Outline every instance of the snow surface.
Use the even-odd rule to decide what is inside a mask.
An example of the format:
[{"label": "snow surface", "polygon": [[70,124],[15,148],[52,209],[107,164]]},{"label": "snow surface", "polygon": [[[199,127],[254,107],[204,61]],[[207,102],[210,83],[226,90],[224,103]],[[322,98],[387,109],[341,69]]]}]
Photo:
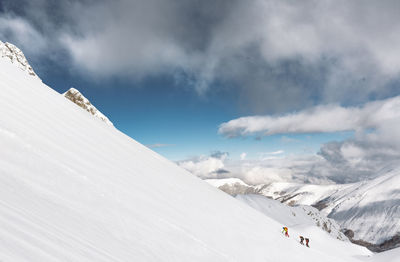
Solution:
[{"label": "snow surface", "polygon": [[349,241],[347,237],[340,231],[340,226],[335,221],[324,216],[317,209],[310,206],[287,206],[276,200],[270,199],[264,196],[252,194],[247,194],[245,195],[237,195],[235,198],[258,210],[269,217],[291,228],[304,227],[314,227],[316,226],[324,230],[334,238],[345,241]]},{"label": "snow surface", "polygon": [[311,205],[320,201],[325,202],[327,206],[321,210],[329,217],[332,218],[341,225],[341,227],[353,230],[355,234],[354,239],[360,239],[374,244],[378,244],[393,237],[400,232],[400,169],[395,169],[372,180],[352,184],[336,185],[311,185],[284,183],[275,183],[263,188],[261,193],[266,196],[270,196],[279,200],[294,204]]},{"label": "snow surface", "polygon": [[382,253],[376,254],[369,260],[367,260],[365,261],[372,262],[399,262],[400,260],[400,248],[394,248],[396,249],[389,250]]},{"label": "snow surface", "polygon": [[28,261],[32,262],[55,261],[268,261],[363,261],[371,253],[365,249],[350,243],[336,240],[317,228],[303,228],[300,233],[312,236],[311,248],[302,247],[295,238],[286,238],[280,233],[282,224],[211,186],[110,126],[105,125],[42,83],[40,79],[12,65],[9,59],[0,58],[0,261]]},{"label": "snow surface", "polygon": [[333,219],[344,229],[349,229],[353,230],[355,234],[354,239],[366,241],[373,244],[379,244],[391,238],[400,233],[400,169],[395,169],[390,171],[385,171],[375,179],[351,184],[317,185],[280,182],[275,182],[270,184],[253,186],[237,180],[241,179],[211,179],[205,180],[210,184],[232,195],[240,194],[245,191],[273,198],[289,205],[312,205],[319,204],[322,213],[326,216]]}]

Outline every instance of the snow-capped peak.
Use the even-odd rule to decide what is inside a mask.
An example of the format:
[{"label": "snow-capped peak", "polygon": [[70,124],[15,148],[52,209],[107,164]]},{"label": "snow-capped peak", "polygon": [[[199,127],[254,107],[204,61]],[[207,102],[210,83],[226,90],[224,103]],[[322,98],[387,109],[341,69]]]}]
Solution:
[{"label": "snow-capped peak", "polygon": [[28,74],[33,76],[37,76],[33,70],[33,69],[29,64],[23,53],[19,48],[12,44],[8,43],[9,42],[4,43],[0,40],[0,57],[9,59],[10,61],[24,71],[28,72]]},{"label": "snow-capped peak", "polygon": [[113,126],[113,123],[103,114],[94,106],[92,105],[90,101],[81,94],[78,90],[74,88],[70,88],[68,91],[63,94],[66,98],[73,102],[94,116],[99,118],[105,122],[109,125]]}]

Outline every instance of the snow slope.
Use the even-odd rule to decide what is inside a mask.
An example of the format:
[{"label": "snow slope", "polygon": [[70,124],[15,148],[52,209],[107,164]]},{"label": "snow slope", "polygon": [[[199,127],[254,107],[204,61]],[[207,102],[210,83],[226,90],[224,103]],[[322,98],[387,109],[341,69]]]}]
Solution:
[{"label": "snow slope", "polygon": [[[357,255],[354,249],[360,249],[357,251],[361,252],[365,249],[359,246],[354,247],[340,231],[338,226],[334,221],[322,217],[318,217],[319,212],[313,208],[308,206],[301,206],[291,207],[283,204],[278,201],[267,198],[263,196],[251,194],[245,195],[237,195],[236,198],[266,215],[268,217],[272,218],[288,227],[291,238],[296,239],[300,242],[299,235],[309,239],[310,241],[309,245],[314,249],[327,251],[327,248],[338,252],[337,257],[339,262],[344,257],[348,257],[357,256]],[[315,225],[316,220],[318,220],[329,225],[325,226],[330,228],[331,232],[329,233],[324,231],[319,227]],[[332,241],[332,239],[339,239],[343,241]],[[325,245],[329,242],[329,246]]]},{"label": "snow slope", "polygon": [[354,239],[361,239],[370,243],[377,244],[381,243],[391,238],[400,233],[400,169],[395,169],[372,180],[352,184],[320,186],[316,185],[305,185],[282,183],[275,183],[263,189],[261,193],[287,203],[309,205],[315,205],[322,209],[325,214],[339,223],[344,228],[351,229],[354,233]]},{"label": "snow slope", "polygon": [[[98,119],[93,117],[42,83],[39,78],[11,63],[9,59],[0,58],[0,261],[28,261],[32,262],[55,261],[274,261],[356,261],[370,254],[367,250],[351,244],[329,238],[308,249],[298,244],[297,239],[287,239],[280,234],[281,224],[191,175],[186,171]],[[341,253],[331,249],[330,245],[341,245]]]},{"label": "snow slope", "polygon": [[264,196],[252,194],[248,194],[244,195],[237,195],[235,198],[241,201],[281,223],[291,228],[302,227],[306,226],[311,227],[317,226],[328,233],[333,237],[340,240],[348,241],[348,239],[340,230],[340,226],[335,221],[324,216],[316,209],[310,206],[302,205],[292,207],[283,204],[276,200],[270,199]]},{"label": "snow slope", "polygon": [[394,249],[381,253],[375,255],[368,260],[365,261],[374,262],[398,262],[400,259],[400,248],[395,248],[397,249]]},{"label": "snow slope", "polygon": [[399,245],[398,240],[400,233],[400,169],[395,169],[388,172],[385,171],[375,179],[351,184],[331,185],[318,185],[277,182],[266,185],[250,186],[236,180],[229,179],[213,180],[206,181],[232,195],[244,192],[250,192],[273,198],[289,205],[311,205],[317,207],[324,214],[330,218],[334,219],[343,229],[351,229],[354,233],[353,240],[361,240],[367,242],[362,244],[369,245],[372,250],[380,251],[392,248]]}]

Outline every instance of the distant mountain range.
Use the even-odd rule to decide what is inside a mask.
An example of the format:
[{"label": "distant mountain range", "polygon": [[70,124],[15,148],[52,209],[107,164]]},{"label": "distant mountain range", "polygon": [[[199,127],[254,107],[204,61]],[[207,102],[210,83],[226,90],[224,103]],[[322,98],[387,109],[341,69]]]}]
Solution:
[{"label": "distant mountain range", "polygon": [[321,185],[300,184],[279,182],[253,186],[245,183],[239,179],[234,178],[226,179],[212,179],[206,181],[231,195],[254,194],[260,195],[277,200],[290,206],[303,205],[307,205],[315,207],[328,217],[336,221],[341,227],[343,232],[355,243],[365,246],[374,251],[382,251],[394,248],[400,246],[400,170],[396,169],[389,172],[385,172],[375,179],[351,184]]}]

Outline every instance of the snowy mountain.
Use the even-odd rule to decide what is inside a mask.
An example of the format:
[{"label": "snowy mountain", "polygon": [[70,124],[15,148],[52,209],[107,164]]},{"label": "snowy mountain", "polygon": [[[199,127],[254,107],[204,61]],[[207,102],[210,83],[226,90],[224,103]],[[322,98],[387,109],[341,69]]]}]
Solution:
[{"label": "snowy mountain", "polygon": [[94,116],[100,119],[105,122],[109,125],[113,125],[113,123],[104,115],[94,106],[92,105],[90,101],[81,94],[78,90],[74,88],[71,88],[63,94],[65,97]]},{"label": "snowy mountain", "polygon": [[284,205],[278,201],[260,195],[250,194],[238,195],[234,197],[239,200],[267,215],[267,216],[279,221],[292,229],[293,228],[309,226],[316,226],[331,234],[334,238],[345,241],[349,240],[340,230],[340,226],[333,220],[328,218],[320,213],[317,209],[310,206],[303,205],[293,206],[295,207]]},{"label": "snowy mountain", "polygon": [[252,186],[247,184],[243,181],[241,179],[235,178],[228,178],[224,179],[206,179],[205,181],[212,185],[213,186],[218,188],[226,193],[231,194],[229,195],[235,196],[241,194],[255,194],[259,193],[260,189],[256,186]]},{"label": "snowy mountain", "polygon": [[328,218],[317,209],[311,206],[303,205],[292,207],[293,206],[284,205],[280,202],[264,196],[261,193],[263,186],[252,186],[247,184],[241,180],[236,178],[229,178],[227,179],[207,179],[205,181],[212,185],[242,201],[270,217],[274,218],[276,213],[281,218],[281,222],[291,227],[298,224],[316,225],[336,238],[342,240],[348,240],[340,230],[341,230],[340,226],[333,220]]},{"label": "snowy mountain", "polygon": [[[223,261],[349,261],[374,261],[371,252],[364,248],[345,241],[338,240],[315,226],[306,223],[290,229],[292,237],[286,238],[281,233],[282,221],[286,221],[285,213],[271,217],[264,214],[211,186],[117,130],[97,120],[47,86],[37,77],[19,68],[7,57],[0,57],[0,257],[0,261],[28,261],[32,262],[55,261]],[[311,249],[300,245],[297,238],[300,233],[311,237]]]},{"label": "snowy mountain", "polygon": [[[392,170],[391,172],[385,173],[375,179],[352,184],[330,185],[311,185],[288,183],[281,182],[255,186],[245,185],[243,181],[241,187],[246,187],[246,190],[251,192],[278,200],[291,206],[298,205],[307,205],[315,207],[328,217],[334,219],[342,228],[353,242],[363,245],[374,251],[384,251],[395,247],[400,246],[400,223],[398,222],[400,217],[400,170]],[[233,189],[232,184],[232,180],[222,180],[218,182],[210,180],[210,183],[233,196],[244,191],[226,190],[228,188]]]},{"label": "snowy mountain", "polygon": [[0,40],[0,57],[3,59],[8,60],[15,66],[27,72],[29,75],[36,76],[36,75],[32,68],[29,64],[22,51],[14,45],[9,43],[8,42],[4,43]]}]

